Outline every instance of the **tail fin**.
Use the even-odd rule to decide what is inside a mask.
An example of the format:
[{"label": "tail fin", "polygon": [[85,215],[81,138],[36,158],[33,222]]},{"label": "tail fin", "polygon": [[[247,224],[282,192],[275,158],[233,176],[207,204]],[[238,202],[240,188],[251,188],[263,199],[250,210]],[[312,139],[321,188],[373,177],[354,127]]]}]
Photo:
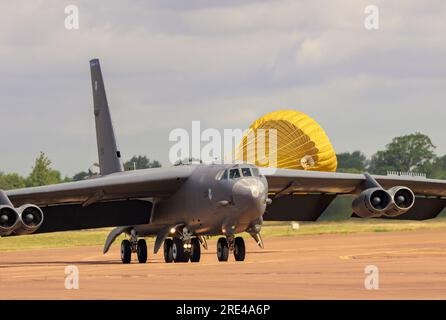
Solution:
[{"label": "tail fin", "polygon": [[91,76],[93,96],[96,131],[98,152],[101,175],[106,175],[111,173],[123,171],[123,166],[121,160],[121,156],[120,152],[117,148],[116,140],[107,101],[103,79],[98,58],[90,61]]}]

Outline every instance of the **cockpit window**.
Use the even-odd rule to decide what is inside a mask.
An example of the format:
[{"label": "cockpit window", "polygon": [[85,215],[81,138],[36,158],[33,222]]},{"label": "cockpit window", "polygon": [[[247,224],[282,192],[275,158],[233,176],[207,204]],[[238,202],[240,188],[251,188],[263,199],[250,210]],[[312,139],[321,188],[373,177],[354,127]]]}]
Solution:
[{"label": "cockpit window", "polygon": [[242,174],[245,178],[246,177],[252,176],[250,169],[251,168],[245,167],[243,168],[241,168]]},{"label": "cockpit window", "polygon": [[260,175],[259,169],[256,167],[252,167],[251,169],[253,174],[255,177],[259,177]]},{"label": "cockpit window", "polygon": [[248,177],[255,176],[259,177],[260,176],[259,169],[255,167],[240,167],[236,166],[238,167],[233,167],[232,169],[228,169],[218,172],[215,178],[217,180],[222,180],[237,179],[241,177]]},{"label": "cockpit window", "polygon": [[237,169],[231,169],[229,172],[229,178],[232,179],[240,178],[240,171]]},{"label": "cockpit window", "polygon": [[218,180],[227,180],[228,178],[228,170],[221,170],[223,171],[219,171],[216,175],[215,179]]}]

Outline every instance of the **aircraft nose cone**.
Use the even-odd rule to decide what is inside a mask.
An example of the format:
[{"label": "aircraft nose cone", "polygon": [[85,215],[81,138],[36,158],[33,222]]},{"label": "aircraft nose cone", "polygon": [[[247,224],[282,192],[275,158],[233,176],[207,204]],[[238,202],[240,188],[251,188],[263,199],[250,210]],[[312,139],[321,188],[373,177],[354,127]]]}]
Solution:
[{"label": "aircraft nose cone", "polygon": [[234,204],[253,217],[258,217],[264,214],[266,204],[266,190],[265,186],[262,182],[257,179],[253,178],[246,178],[242,179],[235,184],[233,188],[233,192]]}]

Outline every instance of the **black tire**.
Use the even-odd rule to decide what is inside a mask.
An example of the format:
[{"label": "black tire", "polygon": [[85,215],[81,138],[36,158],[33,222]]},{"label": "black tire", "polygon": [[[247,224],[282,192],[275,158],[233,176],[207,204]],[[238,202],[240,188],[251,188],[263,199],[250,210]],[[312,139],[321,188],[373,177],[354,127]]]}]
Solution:
[{"label": "black tire", "polygon": [[127,264],[129,264],[131,261],[131,255],[132,251],[130,241],[126,239],[121,242],[121,259],[122,263]]},{"label": "black tire", "polygon": [[146,263],[147,261],[147,245],[145,240],[143,239],[139,239],[137,243],[137,252],[138,262],[141,263]]},{"label": "black tire", "polygon": [[166,263],[172,263],[174,259],[173,258],[173,240],[171,239],[165,239],[164,244],[164,259]]},{"label": "black tire", "polygon": [[172,250],[174,262],[178,263],[179,262],[183,263],[189,261],[189,252],[186,252],[184,246],[183,247],[183,242],[182,240],[178,238],[174,238],[173,242],[173,246]]},{"label": "black tire", "polygon": [[228,261],[229,253],[229,249],[227,240],[224,237],[220,237],[217,244],[217,256],[219,261],[221,262]]},{"label": "black tire", "polygon": [[192,238],[191,241],[191,245],[192,245],[191,249],[190,260],[192,262],[198,262],[200,261],[201,253],[201,246],[200,242],[198,238]]},{"label": "black tire", "polygon": [[245,243],[243,238],[241,237],[237,237],[235,238],[234,247],[234,256],[236,261],[244,261],[246,252],[245,247]]}]

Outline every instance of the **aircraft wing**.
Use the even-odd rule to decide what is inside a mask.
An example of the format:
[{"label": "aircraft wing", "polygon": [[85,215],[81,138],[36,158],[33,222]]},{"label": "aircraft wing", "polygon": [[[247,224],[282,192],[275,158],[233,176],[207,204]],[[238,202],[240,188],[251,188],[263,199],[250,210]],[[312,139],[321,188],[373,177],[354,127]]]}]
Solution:
[{"label": "aircraft wing", "polygon": [[[337,196],[341,194],[359,194],[364,190],[363,185],[366,180],[365,174],[356,174],[310,171],[286,169],[274,169],[266,168],[261,170],[268,181],[270,197],[274,200],[268,208],[264,220],[282,220],[313,221],[317,219]],[[419,176],[398,176],[394,175],[384,176],[377,175],[373,177],[385,190],[395,186],[404,186],[410,188],[416,196],[415,204],[409,211],[395,218],[400,219],[422,220],[436,217],[446,205],[446,180],[429,179]]]},{"label": "aircraft wing", "polygon": [[7,196],[15,207],[30,203],[39,206],[44,214],[44,222],[36,233],[118,226],[144,224],[149,222],[152,209],[152,202],[147,200],[151,198],[166,198],[175,193],[193,171],[194,166],[179,166],[177,167],[149,169],[114,173],[106,176],[75,182],[6,191]]}]

